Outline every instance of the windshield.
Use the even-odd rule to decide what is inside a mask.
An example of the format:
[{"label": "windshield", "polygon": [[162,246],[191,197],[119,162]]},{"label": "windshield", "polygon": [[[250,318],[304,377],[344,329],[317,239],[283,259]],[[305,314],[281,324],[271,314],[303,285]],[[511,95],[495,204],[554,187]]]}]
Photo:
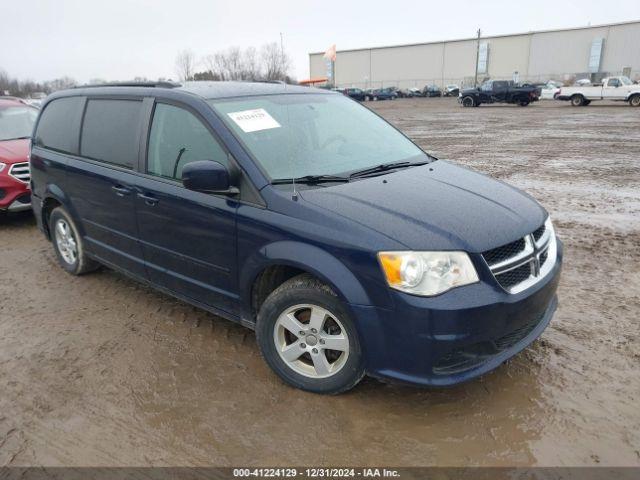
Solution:
[{"label": "windshield", "polygon": [[35,108],[23,106],[0,108],[0,141],[29,137],[31,136],[33,128],[38,112]]},{"label": "windshield", "polygon": [[625,85],[632,85],[632,84],[631,80],[627,77],[625,76],[621,76],[623,77],[620,77],[621,82]]},{"label": "windshield", "polygon": [[213,107],[241,140],[271,179],[296,178],[311,175],[337,175],[386,163],[412,160],[427,160],[425,153],[393,127],[363,106],[345,96],[320,94],[284,94],[209,101]]}]

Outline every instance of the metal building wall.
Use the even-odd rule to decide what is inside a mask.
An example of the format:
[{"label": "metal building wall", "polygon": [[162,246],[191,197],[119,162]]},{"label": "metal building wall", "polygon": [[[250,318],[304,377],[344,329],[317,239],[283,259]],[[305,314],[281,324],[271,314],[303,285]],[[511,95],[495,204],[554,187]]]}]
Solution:
[{"label": "metal building wall", "polygon": [[529,66],[529,74],[533,79],[554,78],[561,79],[565,75],[584,73],[588,71],[589,54],[593,40],[600,37],[606,37],[608,28],[595,28],[591,29],[537,33],[533,34],[532,41],[531,56]]},{"label": "metal building wall", "polygon": [[[566,80],[575,75],[584,76],[588,70],[589,55],[593,39],[604,38],[604,46],[601,68],[603,73],[620,74],[626,66],[631,68],[632,78],[640,75],[640,22],[553,31],[535,32],[505,36],[484,37],[480,40],[489,44],[488,76],[497,79],[510,79],[517,70],[521,81],[545,81],[549,79]],[[442,86],[448,83],[468,84],[473,80],[476,57],[477,40],[473,39],[345,51],[338,51],[336,66],[336,84],[340,86],[357,86],[362,88],[390,86],[397,86],[401,88],[418,87],[433,83]],[[321,53],[310,54],[310,72],[312,77],[326,76],[326,65]]]}]

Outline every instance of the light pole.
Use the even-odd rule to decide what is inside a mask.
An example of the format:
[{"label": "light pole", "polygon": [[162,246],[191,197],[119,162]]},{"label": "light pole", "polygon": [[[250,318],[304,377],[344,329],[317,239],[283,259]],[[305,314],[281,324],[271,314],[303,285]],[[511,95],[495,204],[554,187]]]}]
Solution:
[{"label": "light pole", "polygon": [[480,45],[481,29],[478,29],[477,34],[477,40],[476,61],[475,65],[474,84],[474,88],[477,88],[478,69],[479,63],[479,49]]}]

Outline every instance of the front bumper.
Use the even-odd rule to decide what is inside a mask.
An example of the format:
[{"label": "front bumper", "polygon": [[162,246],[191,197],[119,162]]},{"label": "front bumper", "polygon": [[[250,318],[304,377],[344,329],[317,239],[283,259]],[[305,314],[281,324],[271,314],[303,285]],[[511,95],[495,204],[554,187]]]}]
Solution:
[{"label": "front bumper", "polygon": [[20,211],[29,210],[31,207],[30,191],[27,184],[11,177],[7,173],[7,169],[0,173],[0,210],[13,212]]},{"label": "front bumper", "polygon": [[508,294],[499,288],[484,282],[453,290],[441,296],[429,298],[412,296],[394,292],[396,309],[390,310],[374,307],[352,306],[365,357],[367,372],[374,377],[424,386],[448,386],[470,380],[488,372],[518,353],[539,337],[549,323],[557,307],[556,291],[560,276],[562,257],[562,244],[558,240],[558,254],[555,266],[545,278],[530,288],[518,294]]}]

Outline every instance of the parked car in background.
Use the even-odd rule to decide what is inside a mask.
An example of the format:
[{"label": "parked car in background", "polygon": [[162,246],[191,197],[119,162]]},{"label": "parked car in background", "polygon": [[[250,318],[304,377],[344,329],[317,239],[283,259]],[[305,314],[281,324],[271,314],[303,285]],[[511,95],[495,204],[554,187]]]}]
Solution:
[{"label": "parked car in background", "polygon": [[423,96],[428,97],[440,97],[442,96],[442,92],[438,86],[434,85],[428,85],[424,87],[423,92]]},{"label": "parked car in background", "polygon": [[379,89],[369,89],[365,91],[365,100],[375,101],[380,100],[393,100],[397,98],[397,93],[391,88],[383,88]]},{"label": "parked car in background", "polygon": [[20,100],[0,97],[0,213],[29,210],[31,206],[29,183],[30,179],[28,158],[30,138],[38,113],[37,109],[27,105]]},{"label": "parked car in background", "polygon": [[424,95],[422,89],[421,89],[417,87],[414,87],[409,89],[409,93],[410,91],[412,95],[414,97],[423,97]]},{"label": "parked car in background", "polygon": [[453,96],[457,97],[458,96],[460,91],[460,87],[458,85],[454,84],[449,84],[451,85],[446,85],[443,91],[443,96]]},{"label": "parked car in background", "polygon": [[532,86],[517,86],[511,81],[488,80],[478,88],[465,89],[460,92],[458,101],[465,107],[476,107],[482,104],[499,103],[503,103],[516,104],[522,106],[527,106],[532,102],[538,101],[539,97],[539,92],[538,87]]},{"label": "parked car in background", "polygon": [[60,267],[73,276],[87,273],[103,264],[187,302],[255,330],[258,346],[267,364],[287,384],[316,393],[340,393],[353,387],[366,375],[431,387],[452,385],[481,376],[520,352],[543,333],[555,312],[563,251],[548,213],[529,194],[465,168],[433,158],[378,115],[335,92],[288,85],[233,82],[189,82],[180,87],[150,86],[95,87],[57,92],[46,99],[36,127],[31,154],[34,211],[39,228],[50,241]]},{"label": "parked car in background", "polygon": [[344,88],[342,93],[351,98],[358,101],[364,101],[365,99],[365,93],[362,89],[353,87],[347,87],[349,88]]},{"label": "parked car in background", "polygon": [[602,85],[578,85],[571,87],[562,87],[557,97],[559,100],[570,101],[572,106],[586,106],[595,100],[605,100],[624,101],[635,107],[640,106],[640,85],[634,84],[627,76],[619,76],[615,77],[609,77],[604,79]]},{"label": "parked car in background", "polygon": [[562,86],[562,83],[551,80],[545,84],[540,87],[540,100],[551,100],[555,99],[559,93]]},{"label": "parked car in background", "polygon": [[413,92],[409,89],[397,89],[396,92],[398,98],[410,98],[414,96]]}]

